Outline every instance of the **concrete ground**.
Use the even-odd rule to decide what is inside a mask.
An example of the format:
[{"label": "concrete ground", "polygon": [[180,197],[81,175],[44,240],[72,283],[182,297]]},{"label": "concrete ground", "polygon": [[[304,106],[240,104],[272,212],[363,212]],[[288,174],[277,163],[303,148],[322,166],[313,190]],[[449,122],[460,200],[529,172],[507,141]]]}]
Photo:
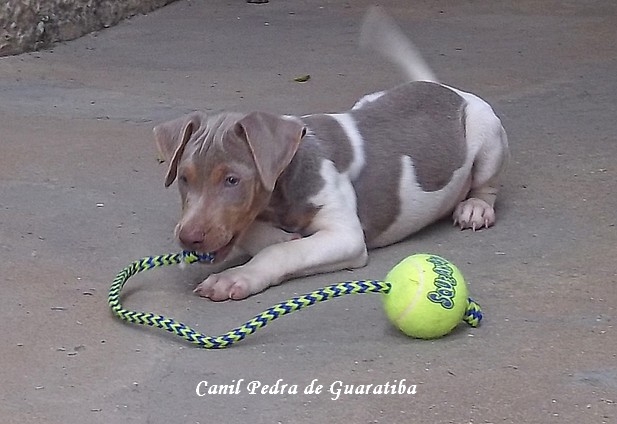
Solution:
[{"label": "concrete ground", "polygon": [[[178,250],[171,233],[180,209],[176,189],[163,189],[164,165],[158,165],[150,130],[154,124],[195,109],[303,113],[343,110],[361,95],[402,82],[392,66],[357,48],[358,27],[370,1],[299,0],[250,5],[241,0],[183,1],[51,50],[0,59],[0,315],[2,319],[0,414],[2,423],[403,423],[617,423],[617,167],[617,5],[612,0],[468,2],[385,0],[381,2],[411,35],[443,81],[479,94],[493,104],[509,133],[513,159],[503,182],[496,226],[484,232],[458,231],[447,222],[439,223],[403,243],[373,252],[367,268],[295,280],[241,302],[212,303],[190,293],[207,271],[202,265],[154,270],[130,280],[123,297],[125,307],[167,314],[211,335],[223,333],[279,301],[333,282],[356,278],[383,278],[392,265],[413,252],[435,252],[458,264],[486,315],[478,330],[463,326],[443,339],[425,342],[404,337],[387,323],[377,294],[343,298],[283,318],[228,350],[208,351],[193,347],[163,331],[123,323],[112,317],[106,302],[107,290],[116,273],[135,258]],[[329,386],[396,383],[417,384],[416,394],[343,394],[335,401]],[[272,386],[280,379],[300,393],[249,394],[246,384],[253,380]],[[240,393],[196,396],[198,382],[227,386],[241,380]],[[320,394],[302,392],[315,379],[325,388]],[[307,73],[312,78],[304,85],[292,80]]]}]

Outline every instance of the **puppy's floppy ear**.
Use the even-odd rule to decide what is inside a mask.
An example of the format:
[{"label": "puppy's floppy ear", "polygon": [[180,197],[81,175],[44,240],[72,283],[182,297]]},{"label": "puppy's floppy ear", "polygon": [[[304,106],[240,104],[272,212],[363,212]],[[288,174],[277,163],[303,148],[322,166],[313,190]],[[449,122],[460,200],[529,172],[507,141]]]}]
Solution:
[{"label": "puppy's floppy ear", "polygon": [[269,191],[273,191],[277,180],[280,175],[289,164],[293,158],[305,133],[305,129],[299,121],[293,119],[262,112],[253,112],[238,121],[233,128],[234,133],[245,140],[249,147],[264,187]]},{"label": "puppy's floppy ear", "polygon": [[186,116],[160,124],[153,129],[155,140],[161,160],[169,162],[169,164],[165,180],[165,187],[169,187],[176,178],[178,165],[180,161],[187,143],[193,134],[201,124],[202,114],[196,112]]}]

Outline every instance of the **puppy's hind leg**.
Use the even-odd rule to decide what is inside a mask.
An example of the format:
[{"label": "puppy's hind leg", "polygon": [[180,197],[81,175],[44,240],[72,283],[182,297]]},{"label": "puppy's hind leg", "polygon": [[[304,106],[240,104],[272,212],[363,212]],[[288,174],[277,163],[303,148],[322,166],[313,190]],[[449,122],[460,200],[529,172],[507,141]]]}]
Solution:
[{"label": "puppy's hind leg", "polygon": [[453,223],[463,229],[471,229],[475,231],[484,227],[488,228],[494,224],[496,220],[494,206],[499,186],[499,180],[509,158],[507,136],[500,121],[489,106],[478,98],[474,98],[474,102],[481,101],[471,105],[467,120],[467,137],[471,146],[477,146],[477,152],[472,166],[471,175],[470,189],[465,199],[456,206],[453,215]]},{"label": "puppy's hind leg", "polygon": [[496,220],[494,208],[494,204],[497,192],[496,184],[489,182],[479,187],[471,190],[467,199],[461,202],[457,205],[453,214],[453,224],[459,226],[461,230],[472,228],[473,232],[483,227],[488,228],[494,224]]}]

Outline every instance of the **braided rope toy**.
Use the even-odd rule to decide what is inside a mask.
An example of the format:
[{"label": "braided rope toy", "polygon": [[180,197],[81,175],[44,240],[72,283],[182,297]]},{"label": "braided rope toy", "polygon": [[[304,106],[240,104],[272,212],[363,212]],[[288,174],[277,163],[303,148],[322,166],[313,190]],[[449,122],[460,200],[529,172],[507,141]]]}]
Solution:
[{"label": "braided rope toy", "polygon": [[[127,322],[160,328],[168,331],[191,343],[207,349],[222,349],[242,340],[247,336],[266,326],[270,322],[289,313],[338,297],[349,294],[377,293],[388,294],[392,287],[391,283],[383,281],[371,280],[360,280],[350,281],[333,284],[304,295],[296,297],[277,304],[260,313],[244,324],[220,336],[207,336],[176,320],[152,313],[131,311],[123,308],[120,299],[120,293],[128,279],[136,274],[149,269],[176,264],[203,262],[212,263],[213,255],[185,251],[177,253],[146,257],[135,261],[118,273],[109,289],[108,303],[114,315]],[[482,313],[479,305],[469,297],[463,319],[471,327],[478,327],[482,318]]]}]

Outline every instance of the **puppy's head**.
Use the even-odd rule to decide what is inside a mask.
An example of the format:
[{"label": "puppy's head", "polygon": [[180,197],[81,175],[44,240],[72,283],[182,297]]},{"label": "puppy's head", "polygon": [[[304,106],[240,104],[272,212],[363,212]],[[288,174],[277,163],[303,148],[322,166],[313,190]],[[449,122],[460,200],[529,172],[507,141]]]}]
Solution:
[{"label": "puppy's head", "polygon": [[182,202],[182,215],[176,227],[176,236],[184,249],[215,253],[216,260],[223,260],[230,251],[236,241],[267,205],[278,178],[291,161],[297,150],[305,129],[297,119],[256,112],[247,115],[227,113],[211,116],[196,112],[181,118],[161,124],[154,128],[155,139],[161,158],[169,163],[164,186],[169,186],[177,179]]}]

